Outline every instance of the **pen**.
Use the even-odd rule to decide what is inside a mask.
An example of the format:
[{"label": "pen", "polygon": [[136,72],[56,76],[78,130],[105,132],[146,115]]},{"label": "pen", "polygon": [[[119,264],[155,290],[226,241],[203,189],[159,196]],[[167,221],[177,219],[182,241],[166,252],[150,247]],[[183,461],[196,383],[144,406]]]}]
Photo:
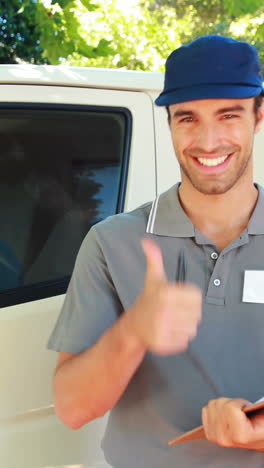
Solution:
[{"label": "pen", "polygon": [[182,248],[179,253],[178,257],[176,275],[176,282],[185,282],[186,274],[186,267],[187,267],[186,263],[186,259],[184,253],[184,249]]}]

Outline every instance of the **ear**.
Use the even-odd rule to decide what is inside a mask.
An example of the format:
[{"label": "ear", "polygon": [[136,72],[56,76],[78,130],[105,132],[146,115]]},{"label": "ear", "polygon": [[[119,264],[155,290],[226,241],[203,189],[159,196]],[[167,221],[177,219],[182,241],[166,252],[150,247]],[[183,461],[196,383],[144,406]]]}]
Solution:
[{"label": "ear", "polygon": [[258,133],[260,131],[262,124],[262,123],[264,119],[264,103],[262,103],[262,104],[259,108],[257,112],[257,122],[255,128],[255,133]]}]

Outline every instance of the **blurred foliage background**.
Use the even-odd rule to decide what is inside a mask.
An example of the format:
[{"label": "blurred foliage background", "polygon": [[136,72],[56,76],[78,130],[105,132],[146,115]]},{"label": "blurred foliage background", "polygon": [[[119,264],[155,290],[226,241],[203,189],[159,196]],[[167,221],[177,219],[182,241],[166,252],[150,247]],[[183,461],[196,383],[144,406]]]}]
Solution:
[{"label": "blurred foliage background", "polygon": [[145,1],[139,0],[0,0],[0,63],[62,64],[67,65],[118,68],[151,71],[163,71],[166,57],[175,48],[205,34],[216,34],[225,35],[252,43],[257,47],[264,69],[264,0],[149,0]]}]

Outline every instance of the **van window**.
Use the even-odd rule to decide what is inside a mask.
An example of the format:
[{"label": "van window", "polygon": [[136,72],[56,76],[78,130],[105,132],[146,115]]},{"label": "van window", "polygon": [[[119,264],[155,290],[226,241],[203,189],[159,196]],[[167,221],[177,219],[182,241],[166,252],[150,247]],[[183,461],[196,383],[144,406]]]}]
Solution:
[{"label": "van window", "polygon": [[0,107],[0,210],[1,214],[0,233],[0,307],[16,304],[64,293],[68,284],[78,250],[83,239],[92,225],[113,214],[122,211],[123,207],[128,161],[131,127],[131,115],[126,109],[82,106],[53,106],[41,105]]}]

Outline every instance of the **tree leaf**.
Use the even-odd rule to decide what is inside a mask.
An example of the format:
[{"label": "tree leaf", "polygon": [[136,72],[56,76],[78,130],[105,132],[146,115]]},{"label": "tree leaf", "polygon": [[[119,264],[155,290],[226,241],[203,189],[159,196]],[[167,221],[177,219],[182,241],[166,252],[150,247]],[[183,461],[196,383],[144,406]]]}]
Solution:
[{"label": "tree leaf", "polygon": [[62,9],[66,8],[69,4],[73,2],[73,0],[52,0],[51,4],[53,5],[58,4]]},{"label": "tree leaf", "polygon": [[89,11],[94,11],[98,9],[99,7],[99,5],[94,3],[90,0],[80,0],[83,6]]}]

